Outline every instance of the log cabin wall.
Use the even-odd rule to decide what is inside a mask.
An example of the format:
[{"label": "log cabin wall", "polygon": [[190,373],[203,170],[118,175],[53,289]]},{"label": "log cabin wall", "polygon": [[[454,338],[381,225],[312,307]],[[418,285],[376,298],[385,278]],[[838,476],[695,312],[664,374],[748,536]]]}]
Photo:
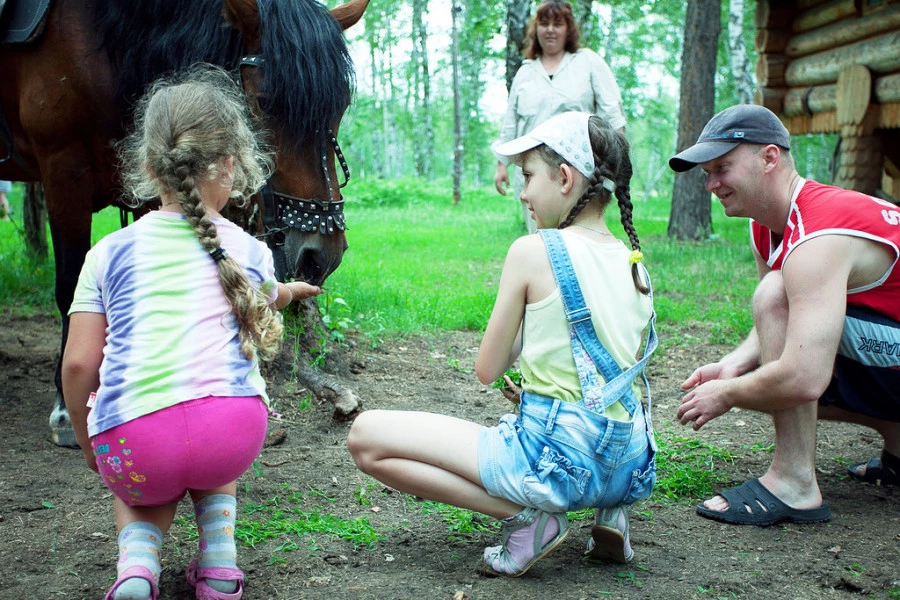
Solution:
[{"label": "log cabin wall", "polygon": [[834,184],[868,193],[900,198],[900,73],[900,0],[758,0],[756,17],[756,48],[758,52],[756,102],[778,114],[792,134],[841,133],[841,159]]}]

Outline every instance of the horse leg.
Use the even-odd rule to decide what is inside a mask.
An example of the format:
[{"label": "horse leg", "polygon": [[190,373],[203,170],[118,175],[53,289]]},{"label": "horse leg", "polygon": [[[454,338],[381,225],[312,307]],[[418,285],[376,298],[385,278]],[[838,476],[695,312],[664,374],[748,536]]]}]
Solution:
[{"label": "horse leg", "polygon": [[[77,281],[84,258],[90,246],[90,229],[91,211],[87,210],[86,235],[61,235],[51,217],[51,233],[55,250],[56,276],[56,301],[60,311],[62,324],[61,348],[54,379],[56,388],[55,401],[49,419],[51,438],[55,445],[67,447],[78,447],[62,391],[61,370],[62,359],[67,340],[69,323],[68,311],[72,301]],[[84,221],[83,215],[70,215],[69,220]],[[80,229],[84,229],[82,222]]]}]

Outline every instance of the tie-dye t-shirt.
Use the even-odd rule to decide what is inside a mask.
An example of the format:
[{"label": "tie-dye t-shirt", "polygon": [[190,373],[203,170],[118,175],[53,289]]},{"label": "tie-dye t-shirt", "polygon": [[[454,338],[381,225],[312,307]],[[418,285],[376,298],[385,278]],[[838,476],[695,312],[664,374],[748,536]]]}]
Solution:
[{"label": "tie-dye t-shirt", "polygon": [[[238,326],[221,288],[215,262],[203,248],[185,217],[176,213],[155,211],[98,242],[87,254],[69,313],[89,312],[106,314],[108,326],[96,402],[88,417],[88,433],[92,436],[144,415],[186,401],[207,396],[261,396],[268,403],[258,361],[245,359],[240,352]],[[215,222],[223,249],[243,267],[249,279],[273,301],[278,293],[271,250],[227,220],[216,217]]]}]

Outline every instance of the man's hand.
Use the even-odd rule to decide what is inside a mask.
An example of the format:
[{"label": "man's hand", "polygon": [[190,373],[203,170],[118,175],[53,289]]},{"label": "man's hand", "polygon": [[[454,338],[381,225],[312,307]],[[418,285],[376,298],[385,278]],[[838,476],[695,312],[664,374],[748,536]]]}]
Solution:
[{"label": "man's hand", "polygon": [[506,166],[499,162],[498,161],[495,177],[495,186],[497,190],[501,195],[506,196],[508,188],[510,184],[508,174],[508,170]]},{"label": "man's hand", "polygon": [[[715,418],[727,412],[731,408],[724,397],[724,388],[727,384],[723,381],[713,380],[702,384],[692,390],[684,396],[676,415],[682,425],[693,422],[693,429],[698,430],[705,424]],[[690,377],[685,383],[691,381]],[[696,370],[692,377],[697,374]]]},{"label": "man's hand", "polygon": [[734,378],[741,374],[738,370],[730,367],[720,361],[720,362],[708,364],[698,368],[683,382],[681,386],[685,391],[707,382],[715,380],[721,380]]}]

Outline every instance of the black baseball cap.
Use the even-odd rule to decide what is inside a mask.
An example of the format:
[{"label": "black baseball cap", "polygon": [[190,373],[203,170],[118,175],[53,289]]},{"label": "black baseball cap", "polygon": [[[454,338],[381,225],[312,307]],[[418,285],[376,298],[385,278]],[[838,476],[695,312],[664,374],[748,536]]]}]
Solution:
[{"label": "black baseball cap", "polygon": [[763,144],[775,144],[790,151],[790,134],[781,121],[773,112],[766,108],[758,105],[743,104],[730,107],[715,115],[705,126],[695,144],[669,159],[669,167],[677,172],[687,171],[698,164],[710,161],[720,157],[745,142]]}]

